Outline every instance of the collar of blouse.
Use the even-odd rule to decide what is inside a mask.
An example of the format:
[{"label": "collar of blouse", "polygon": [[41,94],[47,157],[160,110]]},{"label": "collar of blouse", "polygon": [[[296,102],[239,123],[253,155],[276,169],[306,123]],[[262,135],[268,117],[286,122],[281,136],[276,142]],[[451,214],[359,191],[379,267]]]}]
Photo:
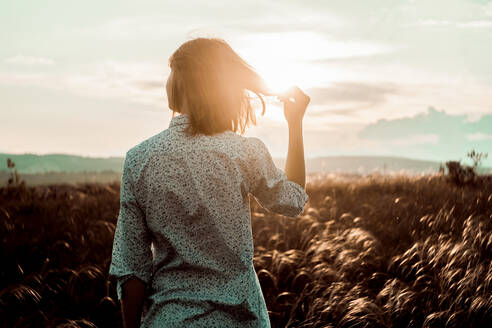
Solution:
[{"label": "collar of blouse", "polygon": [[169,127],[172,127],[180,125],[184,125],[189,123],[189,118],[187,114],[180,114],[180,115],[173,117],[170,122]]}]

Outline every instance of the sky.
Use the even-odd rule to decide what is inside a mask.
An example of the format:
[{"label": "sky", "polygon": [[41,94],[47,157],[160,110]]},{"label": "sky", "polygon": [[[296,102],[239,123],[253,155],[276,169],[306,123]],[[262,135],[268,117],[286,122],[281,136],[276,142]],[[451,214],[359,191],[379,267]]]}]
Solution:
[{"label": "sky", "polygon": [[[124,156],[127,150],[168,127],[171,117],[164,86],[169,73],[168,58],[182,43],[195,37],[217,37],[225,40],[272,85],[296,84],[311,97],[303,124],[305,158],[338,155],[396,156],[439,161],[464,160],[471,149],[490,154],[484,165],[492,166],[492,1],[484,0],[370,0],[351,2],[341,0],[323,1],[252,0],[248,1],[127,1],[117,0],[95,1],[49,0],[41,2],[22,0],[0,1],[0,112],[2,124],[0,131],[0,153],[62,153],[95,157]],[[265,142],[273,157],[286,157],[288,145],[288,129],[279,103],[269,99],[265,116],[257,111],[258,125],[250,128],[245,135],[259,137]]]}]

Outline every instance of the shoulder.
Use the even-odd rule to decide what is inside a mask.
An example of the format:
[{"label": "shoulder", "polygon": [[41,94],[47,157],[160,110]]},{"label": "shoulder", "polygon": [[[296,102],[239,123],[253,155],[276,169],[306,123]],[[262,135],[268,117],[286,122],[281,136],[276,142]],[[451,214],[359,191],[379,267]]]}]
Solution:
[{"label": "shoulder", "polygon": [[259,155],[263,156],[269,153],[266,145],[260,138],[256,137],[247,137],[245,141],[246,147],[250,154],[255,155]]},{"label": "shoulder", "polygon": [[257,150],[266,148],[266,146],[265,144],[260,138],[256,137],[247,137],[245,141],[245,142],[247,145],[249,147],[253,149],[257,149]]},{"label": "shoulder", "polygon": [[243,154],[249,162],[253,162],[257,163],[258,162],[265,161],[270,155],[269,151],[266,145],[260,138],[256,137],[242,137],[242,152]]},{"label": "shoulder", "polygon": [[255,149],[261,148],[265,147],[264,143],[257,137],[248,137],[244,136],[232,131],[226,131],[218,136],[218,139],[214,140],[220,140],[220,142],[227,144],[237,150],[239,150],[243,153],[249,153],[254,152]]},{"label": "shoulder", "polygon": [[127,150],[124,161],[124,169],[127,170],[134,171],[135,169],[147,154],[148,144],[148,140],[145,140]]},{"label": "shoulder", "polygon": [[145,152],[146,144],[146,143],[141,142],[143,143],[141,143],[130,148],[126,153],[126,161],[131,162],[136,160],[141,157],[141,155]]},{"label": "shoulder", "polygon": [[168,131],[164,130],[150,137],[131,147],[126,153],[126,157],[131,160],[135,159],[139,159],[144,156],[155,147],[156,144],[159,144],[159,141],[166,136]]}]

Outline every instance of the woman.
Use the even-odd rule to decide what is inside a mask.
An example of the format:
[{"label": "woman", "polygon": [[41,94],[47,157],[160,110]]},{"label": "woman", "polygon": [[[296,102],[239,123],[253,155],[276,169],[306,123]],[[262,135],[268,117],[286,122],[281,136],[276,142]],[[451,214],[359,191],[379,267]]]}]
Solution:
[{"label": "woman", "polygon": [[310,98],[295,86],[290,92],[277,96],[284,102],[284,113],[289,129],[289,143],[285,173],[275,165],[265,144],[259,138],[242,136],[250,123],[256,124],[255,114],[246,90],[256,93],[262,102],[264,114],[265,105],[261,95],[273,95],[256,72],[222,39],[196,38],[181,45],[169,59],[171,70],[166,86],[169,107],[174,113],[168,128],[135,146],[126,153],[120,193],[120,209],[114,237],[110,275],[116,278],[118,297],[121,301],[123,321],[126,327],[270,327],[267,309],[253,264],[253,248],[249,194],[253,195],[266,210],[289,216],[297,216],[303,209],[309,198],[305,191],[305,170],[302,131],[302,120]]}]

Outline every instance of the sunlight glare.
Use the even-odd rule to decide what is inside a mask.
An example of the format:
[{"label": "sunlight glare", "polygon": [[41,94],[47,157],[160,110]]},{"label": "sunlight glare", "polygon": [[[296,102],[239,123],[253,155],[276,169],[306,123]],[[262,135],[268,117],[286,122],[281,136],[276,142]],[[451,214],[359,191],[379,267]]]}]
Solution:
[{"label": "sunlight glare", "polygon": [[[306,91],[310,88],[328,84],[345,78],[346,71],[342,68],[330,67],[330,74],[320,74],[320,64],[317,60],[333,55],[337,56],[348,55],[345,44],[332,42],[315,33],[297,32],[288,32],[286,33],[264,33],[244,35],[237,39],[232,43],[238,54],[248,62],[259,74],[264,80],[271,93],[278,94],[284,93],[295,85]],[[284,121],[283,108],[282,104],[276,96],[267,96],[263,98],[267,103],[267,109],[265,116],[275,121]],[[268,107],[273,107],[270,111]]]},{"label": "sunlight glare", "polygon": [[244,59],[255,68],[273,90],[278,91],[285,91],[289,86],[296,85],[302,89],[324,84],[330,81],[339,80],[344,73],[341,69],[333,69],[329,75],[320,74],[320,65],[324,65],[320,61],[329,58],[346,57],[366,51],[375,51],[380,49],[367,49],[361,45],[356,46],[345,42],[336,41],[313,32],[283,32],[281,33],[257,33],[244,35],[235,39],[232,45]]},{"label": "sunlight glare", "polygon": [[292,35],[292,39],[279,38],[278,36],[261,34],[248,36],[239,41],[237,46],[238,52],[248,63],[252,65],[255,69],[265,81],[272,92],[277,93],[283,93],[288,90],[291,86],[296,85],[301,87],[309,81],[312,76],[306,76],[309,71],[307,63],[302,61],[303,57],[296,56],[300,53],[292,45],[300,41],[301,35]]}]

